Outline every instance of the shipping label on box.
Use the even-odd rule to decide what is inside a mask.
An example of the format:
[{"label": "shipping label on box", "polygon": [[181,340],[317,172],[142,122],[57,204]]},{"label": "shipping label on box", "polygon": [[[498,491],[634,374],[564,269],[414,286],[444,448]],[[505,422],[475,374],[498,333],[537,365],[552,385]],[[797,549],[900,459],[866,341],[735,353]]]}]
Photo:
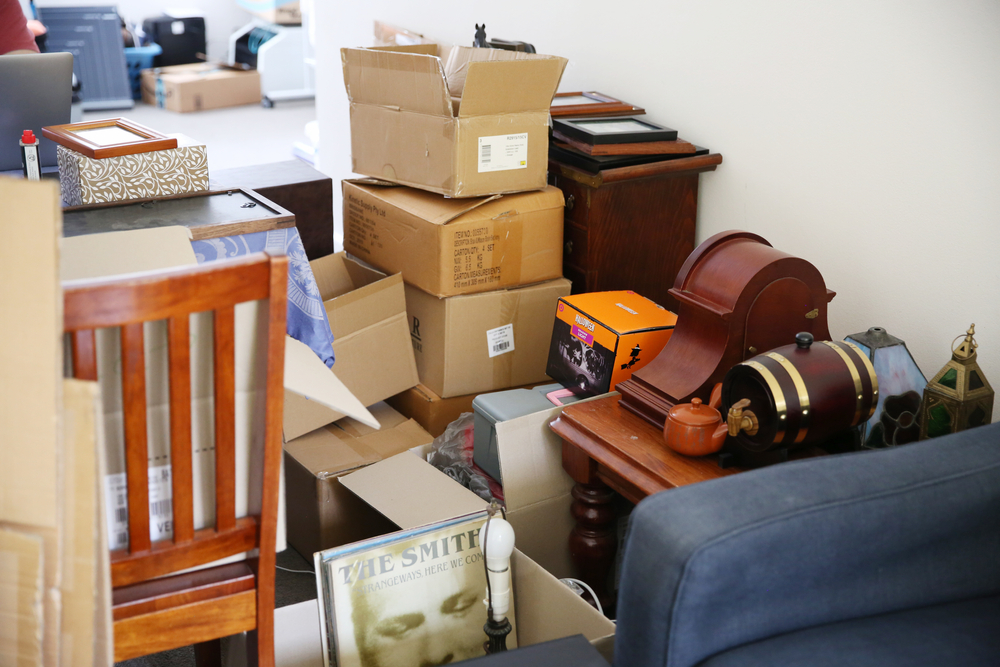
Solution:
[{"label": "shipping label on box", "polygon": [[607,393],[658,355],[672,334],[678,316],[632,290],[582,294],[560,299],[553,328],[546,372],[553,378],[592,393]]},{"label": "shipping label on box", "polygon": [[341,50],[345,84],[351,104],[352,163],[354,172],[454,197],[470,197],[541,189],[546,185],[548,152],[548,110],[567,62],[564,58],[493,49],[451,48],[445,64],[438,56],[435,44],[416,47]]},{"label": "shipping label on box", "polygon": [[416,189],[389,185],[375,181],[343,181],[343,191],[346,251],[389,273],[401,272],[405,282],[437,296],[476,293],[531,284],[562,277],[563,221],[564,199],[561,191],[551,185],[537,192],[469,199],[452,199]]},{"label": "shipping label on box", "polygon": [[57,150],[62,198],[66,205],[72,206],[174,195],[208,190],[209,181],[208,162],[206,146],[183,135],[167,135],[178,139],[177,148],[99,159],[93,159],[60,145]]},{"label": "shipping label on box", "polygon": [[545,369],[551,331],[546,323],[554,315],[558,299],[569,294],[572,286],[568,280],[561,278],[522,288],[443,298],[436,297],[406,284],[407,313],[410,319],[410,333],[420,381],[442,398],[494,391],[546,380]]}]

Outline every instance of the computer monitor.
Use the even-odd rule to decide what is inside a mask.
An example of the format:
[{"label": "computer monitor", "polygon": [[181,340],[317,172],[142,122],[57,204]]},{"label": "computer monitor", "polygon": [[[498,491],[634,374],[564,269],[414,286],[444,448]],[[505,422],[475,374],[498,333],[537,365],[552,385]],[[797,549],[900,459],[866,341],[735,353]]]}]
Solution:
[{"label": "computer monitor", "polygon": [[0,171],[21,169],[21,161],[19,140],[24,129],[31,129],[40,142],[40,161],[42,167],[57,166],[56,143],[41,137],[41,127],[69,123],[71,110],[73,61],[72,53],[46,53],[39,54],[0,55]]}]

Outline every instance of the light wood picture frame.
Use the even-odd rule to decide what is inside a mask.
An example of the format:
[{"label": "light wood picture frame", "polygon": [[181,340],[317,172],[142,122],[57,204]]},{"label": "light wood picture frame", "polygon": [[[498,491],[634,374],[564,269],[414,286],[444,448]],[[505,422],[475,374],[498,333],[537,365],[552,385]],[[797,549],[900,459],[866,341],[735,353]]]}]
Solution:
[{"label": "light wood picture frame", "polygon": [[641,115],[645,113],[644,109],[605,94],[592,91],[576,92],[556,93],[550,108],[551,117],[607,116]]},{"label": "light wood picture frame", "polygon": [[111,118],[99,120],[52,126],[42,127],[42,135],[46,138],[92,159],[100,159],[176,148],[178,143],[176,138],[169,137],[125,118]]}]

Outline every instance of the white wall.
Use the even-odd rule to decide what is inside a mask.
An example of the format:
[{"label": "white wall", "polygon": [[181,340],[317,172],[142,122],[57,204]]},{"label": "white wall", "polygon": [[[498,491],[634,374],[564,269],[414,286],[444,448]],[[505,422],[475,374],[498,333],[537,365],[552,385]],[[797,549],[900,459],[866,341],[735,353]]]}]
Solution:
[{"label": "white wall", "polygon": [[129,23],[141,23],[145,19],[161,15],[166,8],[188,9],[200,12],[205,16],[207,38],[207,55],[213,60],[225,60],[227,56],[229,35],[250,21],[251,14],[237,6],[235,0],[162,0],[158,2],[143,0],[36,0],[37,7],[99,6],[113,5],[118,7],[118,13]]},{"label": "white wall", "polygon": [[908,0],[809,2],[786,0],[663,0],[639,3],[436,0],[370,0],[362,4],[317,2],[318,110],[323,170],[338,179],[350,175],[348,112],[338,48],[371,44],[371,20],[379,18],[452,43],[471,43],[475,23],[485,21],[490,36],[529,41],[541,51],[570,58],[560,90],[599,90],[645,107],[651,119],[679,129],[682,137],[722,153],[724,161],[717,171],[702,175],[697,240],[736,227],[761,234],[776,247],[814,262],[837,295],[830,308],[830,330],[836,338],[879,325],[905,341],[928,377],[947,361],[950,341],[975,321],[984,372],[1000,390],[1000,158],[1000,4],[992,0]]}]

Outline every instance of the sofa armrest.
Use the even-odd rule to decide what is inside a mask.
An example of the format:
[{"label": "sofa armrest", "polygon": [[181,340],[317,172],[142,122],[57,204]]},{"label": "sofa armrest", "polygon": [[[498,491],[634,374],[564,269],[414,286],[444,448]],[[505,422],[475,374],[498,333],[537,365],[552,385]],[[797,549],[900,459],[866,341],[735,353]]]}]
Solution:
[{"label": "sofa armrest", "polygon": [[806,627],[1000,592],[1000,423],[943,438],[887,450],[818,458],[783,464],[665,492],[646,498],[633,513],[624,555],[619,597],[615,664],[624,667],[688,667],[729,648]]}]

